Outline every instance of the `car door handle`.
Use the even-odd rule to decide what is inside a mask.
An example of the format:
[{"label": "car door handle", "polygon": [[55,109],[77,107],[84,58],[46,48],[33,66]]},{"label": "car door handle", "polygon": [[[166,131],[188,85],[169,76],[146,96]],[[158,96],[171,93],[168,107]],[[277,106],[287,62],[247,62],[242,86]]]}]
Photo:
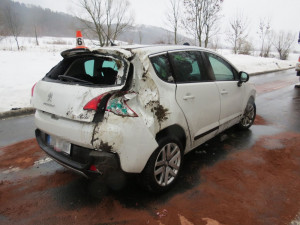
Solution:
[{"label": "car door handle", "polygon": [[187,95],[182,98],[185,100],[194,99],[196,97],[191,95]]},{"label": "car door handle", "polygon": [[220,93],[221,93],[221,95],[229,94],[228,93],[228,91],[224,90],[223,89]]}]

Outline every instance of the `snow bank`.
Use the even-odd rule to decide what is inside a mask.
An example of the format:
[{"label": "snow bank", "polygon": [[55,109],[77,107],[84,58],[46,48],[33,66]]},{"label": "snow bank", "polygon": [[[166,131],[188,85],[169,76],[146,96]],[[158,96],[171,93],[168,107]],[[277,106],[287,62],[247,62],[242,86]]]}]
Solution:
[{"label": "snow bank", "polygon": [[[16,51],[16,46],[12,38],[6,38],[0,42],[0,112],[11,110],[13,108],[17,108],[30,107],[31,87],[39,80],[55,65],[62,59],[60,52],[64,50],[69,49],[75,46],[75,38],[62,38],[44,37],[39,39],[39,46],[36,46],[34,38],[20,38],[20,44],[22,47],[23,51]],[[289,68],[295,65],[298,56],[295,56],[293,61],[283,61],[273,58],[265,58],[241,55],[233,55],[223,51],[223,55],[230,61],[239,69],[250,73],[254,73],[279,69]],[[85,40],[87,46],[95,46],[92,41]]]},{"label": "snow bank", "polygon": [[59,53],[47,52],[28,52],[6,51],[0,51],[0,82],[0,112],[7,111],[14,108],[30,107],[30,102],[31,90],[32,86],[46,74],[53,66],[59,62],[62,58]]},{"label": "snow bank", "polygon": [[291,68],[295,67],[296,61],[292,60],[287,60],[285,61],[274,58],[265,58],[246,55],[237,55],[230,54],[224,56],[235,65],[239,70],[244,71],[250,74],[258,73],[277,70]]}]

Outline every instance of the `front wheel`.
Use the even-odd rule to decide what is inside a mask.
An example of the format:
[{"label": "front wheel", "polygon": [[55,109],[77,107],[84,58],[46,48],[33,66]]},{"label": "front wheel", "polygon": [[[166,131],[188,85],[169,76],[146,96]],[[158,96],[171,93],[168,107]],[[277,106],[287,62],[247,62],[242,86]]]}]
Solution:
[{"label": "front wheel", "polygon": [[249,129],[252,125],[254,122],[256,115],[256,106],[254,102],[250,101],[251,102],[248,102],[244,113],[242,118],[238,125],[239,128],[244,129]]},{"label": "front wheel", "polygon": [[163,192],[169,189],[173,186],[178,177],[181,168],[183,155],[183,148],[181,143],[175,138],[167,138],[160,139],[159,146],[151,156],[144,170],[141,175],[142,177],[144,187],[148,190],[152,192]]}]

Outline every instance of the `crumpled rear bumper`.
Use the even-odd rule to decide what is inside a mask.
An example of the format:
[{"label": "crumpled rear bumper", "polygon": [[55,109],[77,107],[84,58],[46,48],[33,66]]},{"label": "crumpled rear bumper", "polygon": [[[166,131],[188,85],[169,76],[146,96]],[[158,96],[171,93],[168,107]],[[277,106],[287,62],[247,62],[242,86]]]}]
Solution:
[{"label": "crumpled rear bumper", "polygon": [[[87,178],[93,178],[99,176],[106,176],[115,171],[120,171],[120,161],[118,155],[114,153],[94,150],[74,145],[72,145],[71,149],[71,153],[72,154],[68,155],[55,151],[53,147],[49,146],[46,142],[46,134],[40,130],[38,128],[35,132],[37,141],[42,150],[53,159],[60,164],[65,167],[70,169],[83,176]],[[92,165],[98,169],[95,171],[89,170]]]}]

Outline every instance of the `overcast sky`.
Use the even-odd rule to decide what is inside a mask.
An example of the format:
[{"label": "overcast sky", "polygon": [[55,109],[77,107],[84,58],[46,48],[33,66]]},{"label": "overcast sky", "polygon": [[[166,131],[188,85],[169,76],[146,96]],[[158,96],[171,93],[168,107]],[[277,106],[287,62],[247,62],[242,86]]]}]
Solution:
[{"label": "overcast sky", "polygon": [[[242,11],[243,15],[245,15],[251,23],[251,33],[253,36],[256,34],[259,21],[260,18],[269,18],[271,21],[271,26],[275,31],[283,30],[292,32],[295,34],[300,32],[300,0],[224,0],[222,11],[223,28],[228,22],[229,18],[233,16],[238,11]],[[132,8],[135,14],[135,24],[144,24],[158,26],[166,28],[166,22],[165,15],[167,10],[168,0],[129,0]],[[55,11],[61,11],[66,13],[75,12],[76,10],[76,0],[14,0],[22,3],[38,5],[44,8],[49,8]]]}]

